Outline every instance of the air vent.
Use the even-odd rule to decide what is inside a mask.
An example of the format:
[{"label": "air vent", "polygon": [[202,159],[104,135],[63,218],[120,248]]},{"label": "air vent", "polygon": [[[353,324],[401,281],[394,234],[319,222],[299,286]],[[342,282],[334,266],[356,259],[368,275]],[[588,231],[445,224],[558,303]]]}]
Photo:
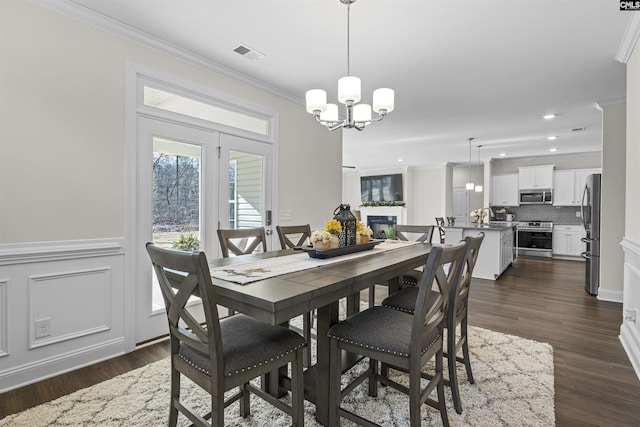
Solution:
[{"label": "air vent", "polygon": [[254,60],[259,60],[264,58],[265,56],[264,54],[250,47],[245,44],[241,44],[232,50],[237,53],[249,59]]},{"label": "air vent", "polygon": [[586,130],[586,127],[578,127],[580,128],[575,128],[571,129],[571,132],[581,132]]}]

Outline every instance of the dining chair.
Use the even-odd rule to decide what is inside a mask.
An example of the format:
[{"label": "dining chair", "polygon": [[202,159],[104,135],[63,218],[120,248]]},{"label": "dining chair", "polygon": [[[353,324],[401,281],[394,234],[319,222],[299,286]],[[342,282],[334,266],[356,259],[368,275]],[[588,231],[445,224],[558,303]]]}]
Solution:
[{"label": "dining chair", "polygon": [[279,238],[282,249],[298,247],[308,244],[311,233],[310,224],[304,224],[306,225],[286,226],[276,226],[277,233]]},{"label": "dining chair", "polygon": [[238,229],[218,229],[217,232],[219,239],[223,257],[226,258],[232,255],[237,256],[254,253],[259,251],[263,252],[267,252],[266,235],[264,227],[256,227],[258,228]]},{"label": "dining chair", "polygon": [[[443,425],[449,425],[445,401],[443,367],[443,328],[450,287],[457,281],[463,261],[466,243],[462,242],[454,246],[432,247],[426,262],[413,315],[387,307],[376,306],[353,315],[331,327],[328,332],[330,340],[330,377],[329,426],[339,426],[341,417],[365,426],[378,425],[341,406],[341,401],[358,385],[368,378],[370,396],[377,397],[378,383],[389,386],[409,396],[410,426],[417,427],[421,425],[420,408],[425,403],[439,410]],[[341,385],[342,373],[342,350],[369,358],[369,367],[343,389]],[[378,362],[409,373],[409,387],[404,386],[379,372]],[[435,374],[427,376],[422,370],[425,364],[435,358]],[[421,380],[424,376],[430,378],[423,389]],[[450,263],[450,274],[446,275],[443,267]],[[428,397],[437,388],[437,400]],[[433,283],[437,284],[438,291],[432,290]]]},{"label": "dining chair", "polygon": [[[276,226],[277,232],[282,249],[286,249],[303,246],[308,243],[311,233],[310,224],[304,224],[306,225],[284,226]],[[312,334],[311,332],[315,315],[315,309],[310,312],[308,312],[303,315],[303,323],[302,330],[303,336],[308,344],[305,348],[304,353],[304,367],[306,368],[311,365],[311,344]]]},{"label": "dining chair", "polygon": [[[397,224],[393,226],[394,228],[394,234],[398,240],[405,241],[415,241],[423,243],[431,243],[435,226],[431,225],[397,225]],[[422,270],[418,269],[415,269],[406,273],[401,276],[401,287],[412,286],[416,286],[420,281],[422,274]],[[415,237],[410,240],[409,237]]]},{"label": "dining chair", "polygon": [[445,229],[444,231],[445,222],[444,217],[435,217],[436,223],[436,224],[438,228],[440,239],[440,243],[443,244],[445,243]]},{"label": "dining chair", "polygon": [[[149,242],[146,246],[163,295],[169,327],[171,362],[171,379],[169,427],[176,426],[179,411],[196,426],[224,426],[224,408],[239,399],[240,415],[246,418],[250,413],[250,393],[255,394],[291,416],[293,425],[302,426],[304,422],[303,413],[303,382],[302,351],[305,341],[301,335],[282,326],[269,324],[245,315],[239,314],[220,320],[217,309],[217,295],[210,276],[206,255],[202,252],[186,252],[162,249]],[[291,406],[288,405],[251,384],[250,380],[267,374],[291,363]],[[187,377],[211,395],[211,413],[201,415],[180,398],[181,376]],[[199,297],[203,303],[196,306],[204,310],[205,322],[201,324],[188,303],[193,295]],[[225,392],[236,387],[238,391],[225,400]]]},{"label": "dining chair", "polygon": [[[448,363],[449,378],[448,384],[451,388],[454,406],[457,413],[462,413],[462,408],[457,377],[456,363],[460,362],[464,364],[467,374],[468,381],[473,385],[474,381],[470,361],[468,343],[468,302],[471,279],[485,233],[480,233],[476,236],[468,236],[463,240],[467,243],[464,263],[460,275],[459,281],[450,289],[449,304],[446,313],[445,329],[447,330],[447,344],[445,353]],[[410,314],[414,313],[418,296],[418,289],[414,287],[408,287],[387,297],[382,303],[383,307],[391,308]],[[460,328],[460,337],[457,336],[458,324]],[[462,357],[457,356],[462,348]]]}]

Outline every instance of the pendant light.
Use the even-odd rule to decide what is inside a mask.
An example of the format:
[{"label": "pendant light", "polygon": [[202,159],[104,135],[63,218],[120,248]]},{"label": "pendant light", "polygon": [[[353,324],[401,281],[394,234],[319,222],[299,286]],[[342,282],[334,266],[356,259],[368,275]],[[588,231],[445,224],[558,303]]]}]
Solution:
[{"label": "pendant light", "polygon": [[479,145],[477,146],[478,150],[478,185],[475,186],[475,192],[483,192],[482,179],[481,180],[480,165],[481,165],[480,160],[480,149],[482,146],[483,145]]},{"label": "pendant light", "polygon": [[471,146],[472,140],[475,138],[470,138],[468,139],[469,143],[469,180],[466,184],[466,190],[474,190],[475,186],[473,182],[472,183],[471,172],[471,150],[472,150]]}]

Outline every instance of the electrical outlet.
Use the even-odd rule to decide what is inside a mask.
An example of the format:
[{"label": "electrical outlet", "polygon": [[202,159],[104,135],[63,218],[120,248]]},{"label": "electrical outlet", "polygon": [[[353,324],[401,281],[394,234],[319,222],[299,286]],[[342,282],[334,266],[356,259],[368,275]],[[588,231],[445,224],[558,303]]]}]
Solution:
[{"label": "electrical outlet", "polygon": [[627,320],[635,323],[637,318],[637,309],[635,308],[631,309],[625,309],[624,312],[624,320]]},{"label": "electrical outlet", "polygon": [[577,218],[581,217],[581,212],[580,211],[576,211],[576,217],[579,217]]},{"label": "electrical outlet", "polygon": [[35,321],[35,339],[46,337],[51,335],[51,318],[45,318],[41,319]]}]

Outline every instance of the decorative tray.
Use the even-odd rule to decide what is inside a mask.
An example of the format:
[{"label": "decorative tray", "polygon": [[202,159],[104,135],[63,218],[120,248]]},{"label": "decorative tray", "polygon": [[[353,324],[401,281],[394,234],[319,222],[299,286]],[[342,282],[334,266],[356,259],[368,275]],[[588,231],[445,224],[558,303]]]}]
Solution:
[{"label": "decorative tray", "polygon": [[325,250],[315,249],[311,246],[298,246],[293,249],[306,251],[311,258],[315,258],[324,259],[358,252],[373,249],[377,245],[383,242],[385,240],[370,240],[368,243],[352,245],[348,246]]}]

